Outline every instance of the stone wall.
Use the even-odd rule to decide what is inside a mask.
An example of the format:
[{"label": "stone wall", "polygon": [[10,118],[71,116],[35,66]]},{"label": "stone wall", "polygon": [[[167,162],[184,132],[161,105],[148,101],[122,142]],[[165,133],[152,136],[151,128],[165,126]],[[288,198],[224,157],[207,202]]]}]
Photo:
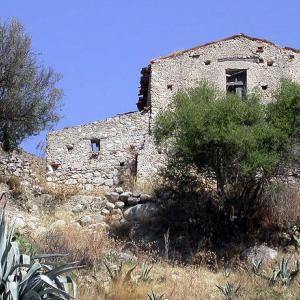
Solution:
[{"label": "stone wall", "polygon": [[[111,186],[120,184],[130,176],[134,177],[137,172],[137,164],[138,154],[144,145],[145,138],[148,134],[149,126],[149,113],[134,112],[120,115],[115,117],[81,126],[64,129],[60,131],[53,132],[48,135],[47,158],[47,162],[48,172],[47,181],[54,184],[61,184],[72,185],[89,190],[99,186]],[[93,151],[92,146],[92,141],[98,141],[100,144],[100,151]]]},{"label": "stone wall", "polygon": [[[282,48],[270,42],[241,35],[237,35],[229,38],[172,54],[152,61],[149,67],[144,68],[142,72],[140,97],[137,108],[148,112],[126,114],[102,121],[82,126],[74,127],[51,133],[48,137],[48,182],[79,186],[89,189],[102,185],[109,186],[118,185],[123,175],[132,175],[143,181],[152,179],[164,163],[164,156],[156,149],[151,131],[156,115],[168,105],[177,91],[196,86],[200,80],[206,80],[214,84],[222,90],[226,90],[226,70],[247,70],[247,92],[256,91],[262,95],[266,102],[270,101],[274,92],[282,78],[289,78],[300,83],[300,51],[288,48]],[[91,140],[100,140],[100,152],[96,154],[92,152]]]},{"label": "stone wall", "polygon": [[[147,106],[151,107],[151,128],[153,125],[153,121],[158,113],[166,108],[167,105],[172,101],[172,97],[180,90],[195,86],[202,80],[206,80],[214,84],[221,90],[226,90],[226,69],[239,69],[247,71],[247,92],[258,91],[266,102],[270,101],[274,92],[278,86],[282,78],[288,78],[300,83],[300,52],[289,48],[282,48],[270,42],[251,38],[243,35],[239,35],[234,37],[222,40],[179,52],[163,57],[155,59],[151,63],[151,72],[149,88],[150,89]],[[144,149],[139,156],[139,174],[143,177],[147,175],[153,176],[158,166],[162,164],[163,160],[162,155],[158,152],[153,143],[153,138],[149,137],[146,142]]]},{"label": "stone wall", "polygon": [[23,185],[27,186],[31,189],[39,190],[44,180],[46,172],[46,159],[32,155],[22,150],[15,150],[9,153],[3,151],[0,145],[0,176],[8,177],[15,176],[19,178]]}]

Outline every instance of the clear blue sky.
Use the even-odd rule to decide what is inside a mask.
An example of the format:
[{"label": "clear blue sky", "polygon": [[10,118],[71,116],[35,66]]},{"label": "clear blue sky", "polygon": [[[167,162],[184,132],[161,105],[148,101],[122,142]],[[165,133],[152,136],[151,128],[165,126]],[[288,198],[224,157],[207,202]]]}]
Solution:
[{"label": "clear blue sky", "polygon": [[[15,18],[23,23],[26,30],[32,38],[34,51],[42,54],[42,62],[64,75],[60,85],[65,91],[63,114],[63,119],[56,125],[57,129],[98,120],[124,112],[136,110],[135,104],[138,98],[139,76],[140,69],[148,64],[151,59],[155,57],[242,32],[246,34],[271,40],[281,45],[300,48],[300,1],[262,0],[243,1],[231,0],[190,1],[186,0],[129,0],[125,1],[117,0],[3,0],[1,4],[0,19],[4,21]],[[45,132],[38,136],[29,139],[22,144],[23,148],[33,153],[37,144],[45,139]]]}]

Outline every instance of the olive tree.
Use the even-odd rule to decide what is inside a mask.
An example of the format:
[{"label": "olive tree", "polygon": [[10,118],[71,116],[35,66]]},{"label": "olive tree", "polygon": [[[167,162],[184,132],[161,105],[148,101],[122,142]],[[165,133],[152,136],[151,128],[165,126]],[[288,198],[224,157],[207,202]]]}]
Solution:
[{"label": "olive tree", "polygon": [[25,139],[30,136],[38,134],[42,130],[48,129],[59,120],[59,116],[58,112],[63,91],[56,86],[61,76],[53,71],[51,68],[44,67],[40,62],[37,54],[33,52],[30,37],[26,34],[22,25],[16,21],[11,21],[13,22],[0,24],[0,142],[2,142],[4,149],[8,151],[16,147]]}]

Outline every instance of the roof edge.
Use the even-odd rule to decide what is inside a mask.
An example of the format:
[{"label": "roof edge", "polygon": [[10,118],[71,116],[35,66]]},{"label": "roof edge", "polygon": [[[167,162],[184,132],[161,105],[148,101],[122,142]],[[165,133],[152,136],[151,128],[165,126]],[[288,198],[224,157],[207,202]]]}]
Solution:
[{"label": "roof edge", "polygon": [[151,63],[155,63],[153,62],[164,59],[176,57],[184,54],[185,53],[205,47],[216,43],[230,40],[240,38],[245,38],[250,40],[255,41],[266,43],[268,44],[284,50],[289,50],[298,53],[300,53],[300,49],[298,49],[290,47],[283,47],[265,39],[260,38],[252,37],[243,33],[238,34],[234,35],[224,38],[220,39],[210,42],[203,44],[190,48],[183,50],[177,51],[167,55],[158,57],[154,59],[151,60]]}]

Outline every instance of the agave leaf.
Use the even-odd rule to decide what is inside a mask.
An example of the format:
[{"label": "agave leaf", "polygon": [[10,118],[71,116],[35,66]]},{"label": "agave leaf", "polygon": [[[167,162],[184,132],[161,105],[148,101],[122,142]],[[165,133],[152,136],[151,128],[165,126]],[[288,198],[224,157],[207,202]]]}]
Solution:
[{"label": "agave leaf", "polygon": [[42,299],[38,293],[33,290],[29,290],[23,297],[22,295],[22,300],[40,300]]},{"label": "agave leaf", "polygon": [[52,279],[64,273],[69,272],[76,269],[83,268],[83,266],[78,266],[78,263],[80,262],[72,262],[74,263],[70,263],[64,264],[55,268],[52,270],[45,273],[45,275]]},{"label": "agave leaf", "polygon": [[138,265],[134,265],[134,267],[133,267],[127,271],[127,272],[124,278],[123,282],[126,283],[124,282],[129,282],[131,278],[131,274],[137,266]]},{"label": "agave leaf", "polygon": [[21,290],[21,294],[24,291],[27,285],[26,282],[31,279],[36,272],[42,268],[40,267],[42,267],[40,263],[37,262],[35,263],[31,266],[27,272],[26,276],[23,279],[20,283]]},{"label": "agave leaf", "polygon": [[24,264],[32,265],[31,264],[31,260],[30,256],[23,254],[22,256],[21,254],[20,261]]},{"label": "agave leaf", "polygon": [[10,293],[12,300],[17,300],[19,299],[18,294],[18,283],[16,282],[8,282],[8,289]]},{"label": "agave leaf", "polygon": [[39,275],[40,279],[48,285],[53,289],[57,291],[56,292],[60,295],[64,296],[68,298],[70,297],[68,293],[67,294],[64,290],[57,288],[57,287],[54,283],[48,276],[44,275]]},{"label": "agave leaf", "polygon": [[68,256],[68,254],[62,254],[56,253],[58,254],[45,254],[32,256],[31,259],[35,260],[36,259],[40,260],[41,259],[49,258],[64,257]]}]

